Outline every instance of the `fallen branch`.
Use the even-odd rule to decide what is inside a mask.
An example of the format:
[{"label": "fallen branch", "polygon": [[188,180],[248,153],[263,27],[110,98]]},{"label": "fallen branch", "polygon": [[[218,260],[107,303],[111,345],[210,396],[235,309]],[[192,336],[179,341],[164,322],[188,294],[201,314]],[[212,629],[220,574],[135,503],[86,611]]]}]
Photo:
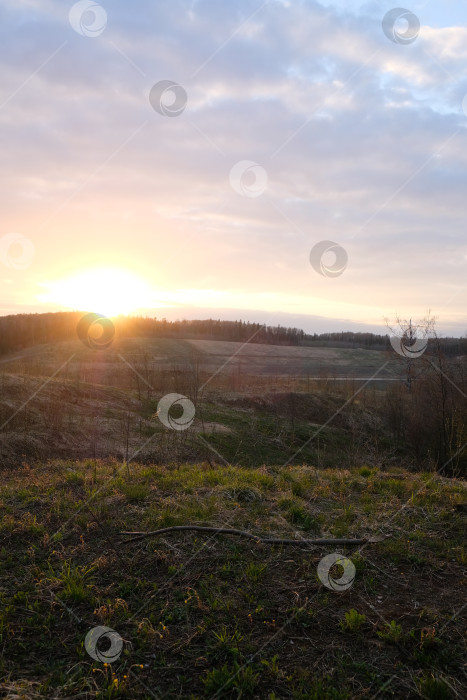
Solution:
[{"label": "fallen branch", "polygon": [[364,538],[352,539],[301,539],[263,538],[243,530],[219,528],[212,526],[185,525],[183,526],[173,526],[149,532],[121,532],[120,535],[132,535],[131,539],[123,540],[122,544],[138,541],[147,538],[177,531],[190,531],[207,532],[215,534],[232,535],[244,537],[260,543],[273,544],[300,545],[359,545],[367,543],[383,541],[383,537]]}]

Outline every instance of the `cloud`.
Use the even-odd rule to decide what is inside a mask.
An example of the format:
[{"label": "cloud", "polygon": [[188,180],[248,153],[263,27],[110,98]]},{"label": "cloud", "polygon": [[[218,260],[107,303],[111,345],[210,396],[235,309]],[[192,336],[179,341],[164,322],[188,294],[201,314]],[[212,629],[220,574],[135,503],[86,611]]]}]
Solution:
[{"label": "cloud", "polygon": [[[219,0],[127,3],[119,0],[103,4],[109,17],[105,31],[96,38],[81,37],[68,25],[70,2],[4,2],[0,14],[0,69],[4,78],[0,93],[0,125],[4,138],[5,183],[0,193],[5,231],[16,230],[34,239],[38,259],[26,276],[15,280],[23,291],[61,269],[125,261],[129,267],[173,290],[209,288],[214,279],[216,299],[230,292],[232,307],[241,299],[246,308],[258,308],[262,295],[281,295],[314,312],[319,299],[334,317],[363,323],[395,310],[438,311],[447,328],[457,323],[465,300],[465,217],[466,119],[461,102],[467,91],[466,28],[421,20],[420,37],[408,47],[391,43],[382,33],[380,3],[355,6],[312,2],[224,3]],[[339,241],[349,252],[349,267],[339,280],[317,279],[307,260],[311,246],[322,239]],[[152,85],[161,79],[179,82],[189,95],[186,109],[178,118],[165,118],[153,110],[148,98]],[[231,188],[228,175],[236,162],[255,161],[268,172],[268,188],[259,198],[244,198]]]}]

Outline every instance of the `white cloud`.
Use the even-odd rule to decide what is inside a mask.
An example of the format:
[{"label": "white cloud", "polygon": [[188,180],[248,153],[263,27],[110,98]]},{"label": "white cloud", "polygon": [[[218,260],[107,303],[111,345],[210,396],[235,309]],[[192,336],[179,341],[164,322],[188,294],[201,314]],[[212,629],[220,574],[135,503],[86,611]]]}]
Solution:
[{"label": "white cloud", "polygon": [[[461,315],[466,296],[461,290],[451,302],[450,284],[462,289],[465,277],[465,145],[467,118],[460,107],[467,90],[467,30],[462,26],[438,27],[423,21],[419,39],[408,47],[390,43],[381,30],[381,11],[373,4],[351,13],[315,2],[227,3],[216,0],[126,3],[121,0],[105,3],[109,23],[101,36],[89,39],[77,35],[68,24],[68,3],[6,2],[0,11],[0,104],[17,91],[0,112],[5,168],[0,200],[6,230],[20,230],[34,239],[39,256],[33,279],[48,279],[67,255],[66,267],[117,257],[133,268],[149,271],[149,259],[166,287],[205,290],[205,280],[216,277],[218,302],[231,307],[241,302],[257,309],[261,295],[282,295],[305,307],[321,295],[323,307],[360,321],[407,307],[441,309],[448,325]],[[350,267],[339,280],[317,280],[307,261],[310,248],[320,239],[337,240],[351,251]],[[177,81],[188,91],[188,107],[179,118],[164,118],[152,109],[147,96],[153,84],[162,78]],[[241,198],[229,185],[229,171],[238,160],[254,160],[267,170],[269,183],[265,194],[255,199]],[[37,73],[32,75],[65,41],[64,48]],[[220,301],[230,292],[230,304]]]}]

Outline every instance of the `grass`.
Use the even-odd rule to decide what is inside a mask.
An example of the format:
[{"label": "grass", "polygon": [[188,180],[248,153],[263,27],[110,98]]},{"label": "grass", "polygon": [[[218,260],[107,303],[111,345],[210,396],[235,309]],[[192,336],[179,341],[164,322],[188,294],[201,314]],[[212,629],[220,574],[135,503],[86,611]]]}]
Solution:
[{"label": "grass", "polygon": [[402,630],[402,626],[398,624],[393,620],[389,623],[385,623],[385,626],[383,630],[377,632],[378,636],[382,639],[394,642],[399,642],[402,638],[403,634]]},{"label": "grass", "polygon": [[355,632],[359,632],[366,620],[366,615],[358,613],[358,611],[352,608],[352,609],[344,614],[344,619],[339,622],[340,626],[343,631]]},{"label": "grass", "polygon": [[419,690],[422,697],[428,700],[449,700],[453,698],[453,694],[451,690],[444,680],[431,676],[429,677],[421,678],[419,682]]},{"label": "grass", "polygon": [[[397,471],[397,478],[370,465],[349,470],[321,469],[305,466],[245,468],[204,464],[131,465],[130,475],[117,460],[56,461],[23,465],[18,471],[5,473],[0,493],[0,645],[0,695],[30,698],[146,698],[154,696],[167,699],[242,698],[335,700],[379,696],[442,698],[462,696],[463,588],[465,584],[465,515],[454,507],[465,499],[465,485],[458,481]],[[382,534],[390,536],[379,543],[357,548],[266,546],[239,538],[177,533],[122,546],[118,533],[190,523],[231,527],[272,536],[293,537]],[[325,588],[316,575],[320,558],[337,550],[352,560],[357,570],[354,584],[342,593]],[[99,625],[115,629],[124,641],[121,655],[110,666],[90,657],[83,644],[88,630]]]}]

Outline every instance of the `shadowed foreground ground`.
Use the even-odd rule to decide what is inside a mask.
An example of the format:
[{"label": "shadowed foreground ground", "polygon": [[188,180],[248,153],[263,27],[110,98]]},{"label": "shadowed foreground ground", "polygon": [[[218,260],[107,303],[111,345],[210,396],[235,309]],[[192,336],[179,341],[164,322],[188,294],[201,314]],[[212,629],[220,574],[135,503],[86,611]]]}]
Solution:
[{"label": "shadowed foreground ground", "polygon": [[[293,698],[335,699],[400,697],[461,698],[465,684],[465,608],[467,554],[464,547],[466,483],[395,469],[390,473],[364,466],[351,471],[321,470],[305,467],[243,469],[205,465],[157,466],[131,464],[129,471],[120,462],[56,462],[25,465],[15,473],[5,473],[1,491],[0,590],[1,694],[9,698]],[[384,541],[359,547],[338,547],[356,566],[355,582],[343,593],[327,589],[317,577],[317,564],[336,548],[270,546],[232,537],[176,532],[123,546],[120,531],[137,531],[188,523],[244,529],[257,534],[291,538],[388,536]],[[113,628],[124,641],[120,657],[109,666],[90,657],[83,645],[87,631],[99,624]],[[335,579],[343,572],[336,566]]]}]

